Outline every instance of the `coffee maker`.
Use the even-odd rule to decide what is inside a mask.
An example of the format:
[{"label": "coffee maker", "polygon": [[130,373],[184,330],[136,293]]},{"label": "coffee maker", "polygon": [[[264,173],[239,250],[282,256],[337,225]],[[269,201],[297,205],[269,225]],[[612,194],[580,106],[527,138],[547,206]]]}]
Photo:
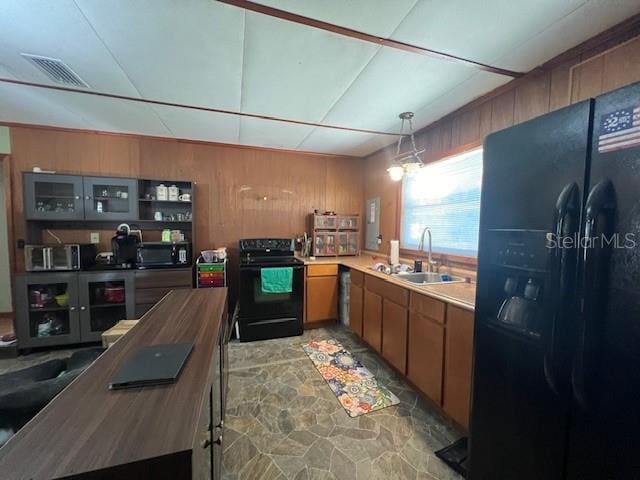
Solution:
[{"label": "coffee maker", "polygon": [[139,236],[131,234],[131,230],[128,224],[122,224],[117,227],[116,235],[112,239],[112,244],[113,260],[114,264],[124,267],[132,267],[135,265],[137,254],[137,246],[140,241]]}]

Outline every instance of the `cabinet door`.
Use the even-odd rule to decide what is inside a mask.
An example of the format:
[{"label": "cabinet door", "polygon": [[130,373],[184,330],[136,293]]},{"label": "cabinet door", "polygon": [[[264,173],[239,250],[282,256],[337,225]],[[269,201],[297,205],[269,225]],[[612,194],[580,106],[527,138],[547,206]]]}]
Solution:
[{"label": "cabinet door", "polygon": [[407,375],[411,382],[432,400],[441,406],[442,400],[442,387],[444,356],[444,341],[445,333],[443,325],[434,320],[415,312],[411,311],[409,316],[408,355]]},{"label": "cabinet door", "polygon": [[364,290],[363,327],[363,337],[366,342],[377,351],[381,353],[382,321],[382,298],[383,297],[366,289]]},{"label": "cabinet door", "polygon": [[350,307],[349,311],[350,327],[353,332],[360,337],[362,337],[363,321],[363,288],[355,284],[351,280],[350,287]]},{"label": "cabinet door", "polygon": [[134,272],[130,271],[123,272],[103,272],[83,273],[79,274],[80,306],[80,327],[82,341],[100,341],[102,332],[112,327],[119,321],[125,319],[131,319],[135,317],[134,284]]},{"label": "cabinet door", "polygon": [[25,173],[23,179],[25,218],[29,220],[80,220],[84,218],[83,199],[83,181],[81,176]]},{"label": "cabinet door", "polygon": [[306,319],[307,323],[329,320],[337,319],[338,286],[338,276],[327,276],[325,277],[308,277],[306,283],[307,290],[306,293],[306,300],[307,304]]},{"label": "cabinet door", "polygon": [[38,273],[18,276],[16,282],[16,330],[20,348],[42,347],[75,343],[80,341],[78,305],[78,275],[74,273]]},{"label": "cabinet door", "polygon": [[408,321],[408,309],[386,299],[383,299],[382,330],[382,356],[392,365],[404,375],[406,372],[407,341]]},{"label": "cabinet door", "polygon": [[101,177],[84,177],[84,192],[85,218],[88,220],[134,220],[138,219],[138,198],[137,180],[133,179],[107,178]]},{"label": "cabinet door", "polygon": [[472,369],[473,339],[473,313],[453,306],[448,306],[447,310],[445,352],[445,370],[443,400],[443,408],[454,420],[464,427],[468,427],[470,407],[470,400]]}]

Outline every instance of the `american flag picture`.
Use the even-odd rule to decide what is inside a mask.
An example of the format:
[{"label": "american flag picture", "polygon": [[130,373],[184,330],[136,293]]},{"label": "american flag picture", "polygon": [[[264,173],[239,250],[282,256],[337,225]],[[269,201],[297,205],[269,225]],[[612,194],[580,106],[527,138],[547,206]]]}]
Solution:
[{"label": "american flag picture", "polygon": [[601,116],[599,130],[601,133],[598,138],[598,152],[603,153],[636,146],[640,146],[640,106],[621,109]]}]

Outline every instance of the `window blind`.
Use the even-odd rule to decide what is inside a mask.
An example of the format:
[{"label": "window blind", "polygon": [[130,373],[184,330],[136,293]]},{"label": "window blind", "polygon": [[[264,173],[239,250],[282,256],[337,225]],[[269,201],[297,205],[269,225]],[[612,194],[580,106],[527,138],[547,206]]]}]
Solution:
[{"label": "window blind", "polygon": [[[417,249],[419,244],[423,229],[427,227],[431,230],[432,236],[433,251],[465,256],[476,256],[478,247],[481,184],[482,176],[482,149],[478,148],[468,152],[450,157],[428,165],[413,174],[406,175],[403,179],[401,233],[401,247],[409,249]],[[425,235],[424,250],[428,248],[428,236]]]}]

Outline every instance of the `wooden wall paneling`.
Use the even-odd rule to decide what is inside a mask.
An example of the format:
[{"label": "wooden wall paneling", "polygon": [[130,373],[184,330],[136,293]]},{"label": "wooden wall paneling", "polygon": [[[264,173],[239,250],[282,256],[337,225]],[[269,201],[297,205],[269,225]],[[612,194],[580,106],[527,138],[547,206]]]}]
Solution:
[{"label": "wooden wall paneling", "polygon": [[514,106],[515,94],[513,90],[511,90],[491,100],[492,106],[492,116],[491,131],[494,132],[512,126],[514,122]]},{"label": "wooden wall paneling", "polygon": [[636,38],[609,51],[603,55],[603,81],[602,86],[603,92],[613,90],[633,82],[640,81],[640,38]]},{"label": "wooden wall paneling", "polygon": [[460,114],[452,120],[452,131],[451,148],[453,148],[476,141],[480,138],[480,110],[478,106],[476,108]]},{"label": "wooden wall paneling", "polygon": [[515,89],[514,106],[514,125],[544,114],[548,112],[549,104],[549,98],[550,76],[549,72],[541,72],[531,76],[528,79]]},{"label": "wooden wall paneling", "polygon": [[602,92],[602,84],[604,59],[601,55],[591,61],[581,64],[576,68],[572,69],[571,74],[571,102],[574,103],[596,96]]},{"label": "wooden wall paneling", "polygon": [[553,68],[550,73],[549,100],[549,105],[548,110],[553,111],[564,107],[570,105],[570,74],[571,66],[575,63],[575,59],[563,63]]},{"label": "wooden wall paneling", "polygon": [[484,139],[492,130],[492,106],[491,102],[486,102],[479,106],[479,130],[478,134],[481,141],[484,141]]}]

